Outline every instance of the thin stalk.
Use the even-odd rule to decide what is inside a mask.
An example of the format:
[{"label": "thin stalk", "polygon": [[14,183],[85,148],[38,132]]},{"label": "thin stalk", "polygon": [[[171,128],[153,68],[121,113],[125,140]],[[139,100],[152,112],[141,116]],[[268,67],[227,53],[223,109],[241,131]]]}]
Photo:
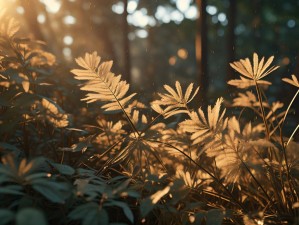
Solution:
[{"label": "thin stalk", "polygon": [[[298,128],[299,124],[289,139],[286,145],[284,145],[284,143],[282,133],[282,128],[280,128],[280,135],[282,150],[285,161],[286,167],[287,180],[290,188],[293,199],[293,203],[295,201],[296,197],[294,193],[294,190],[292,184],[290,180],[291,180],[289,164],[286,152],[286,148],[293,136]],[[290,208],[292,208],[291,206]]]},{"label": "thin stalk", "polygon": [[[286,194],[284,188],[283,181],[284,180],[280,179],[280,182],[276,180],[276,177],[274,173],[273,169],[264,159],[260,154],[255,148],[256,147],[252,147],[253,149],[261,159],[267,167],[268,168],[273,180],[275,180],[279,185],[280,183],[280,187],[282,190],[282,194],[284,198],[286,198]],[[275,186],[273,182],[274,187],[277,193],[278,192],[279,192],[276,186],[276,184]],[[281,171],[280,172],[280,178],[282,178]]]},{"label": "thin stalk", "polygon": [[271,202],[272,202],[272,200],[268,194],[260,183],[253,174],[250,169],[238,153],[238,152],[235,146],[233,146],[233,148],[237,156],[248,172],[253,179],[256,183],[261,189],[262,191],[265,195],[267,199]]},{"label": "thin stalk", "polygon": [[230,197],[234,202],[236,204],[245,212],[247,212],[247,210],[243,206],[233,195],[219,179],[203,167],[200,165],[190,157],[184,152],[172,145],[168,143],[165,143],[161,141],[156,140],[152,140],[152,142],[154,142],[158,143],[163,144],[176,150],[182,154],[186,157],[199,168],[210,176],[213,180],[217,182]]},{"label": "thin stalk", "polygon": [[292,99],[289,105],[288,106],[288,107],[283,118],[282,126],[283,126],[287,115],[289,111],[291,106],[299,93],[299,88],[296,93]]},{"label": "thin stalk", "polygon": [[140,135],[141,135],[147,131],[149,128],[150,130],[150,128],[152,125],[162,114],[160,114],[154,118],[147,126],[147,127],[143,129],[140,133]]},{"label": "thin stalk", "polygon": [[287,142],[285,147],[287,147],[290,142],[298,129],[299,129],[299,123],[296,128],[294,130],[288,141],[289,142]]},{"label": "thin stalk", "polygon": [[260,106],[262,113],[262,118],[266,129],[267,139],[268,141],[270,137],[270,134],[266,119],[265,112],[263,105],[261,93],[258,85],[256,80],[254,80],[256,89],[258,95],[258,99],[260,104]]},{"label": "thin stalk", "polygon": [[[112,94],[115,99],[120,107],[122,111],[130,125],[132,129],[132,130],[138,134],[139,137],[140,135],[140,134],[136,127],[134,125],[132,121],[129,117],[127,113],[126,113],[124,108],[121,103],[120,103],[118,99],[115,95],[113,91],[111,90],[109,86],[107,86],[107,87]],[[106,82],[99,76],[98,76],[101,81],[106,84]],[[99,74],[96,71],[92,71],[97,75]]]}]

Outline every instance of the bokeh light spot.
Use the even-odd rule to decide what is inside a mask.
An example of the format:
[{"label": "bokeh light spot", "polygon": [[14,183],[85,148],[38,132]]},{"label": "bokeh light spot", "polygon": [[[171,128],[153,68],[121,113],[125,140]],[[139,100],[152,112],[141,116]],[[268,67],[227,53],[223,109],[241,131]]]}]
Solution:
[{"label": "bokeh light spot", "polygon": [[40,14],[37,16],[37,20],[40,24],[44,24],[46,20],[46,18],[44,14]]},{"label": "bokeh light spot", "polygon": [[63,42],[67,45],[72,45],[73,43],[73,37],[69,35],[68,35],[63,38]]},{"label": "bokeh light spot", "polygon": [[188,51],[186,49],[182,48],[177,51],[177,55],[182,59],[187,59],[188,55]]}]

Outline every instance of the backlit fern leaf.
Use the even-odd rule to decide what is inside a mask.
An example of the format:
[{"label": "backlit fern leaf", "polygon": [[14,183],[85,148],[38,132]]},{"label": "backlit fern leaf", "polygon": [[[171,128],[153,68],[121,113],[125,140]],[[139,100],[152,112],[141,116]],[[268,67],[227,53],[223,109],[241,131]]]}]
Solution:
[{"label": "backlit fern leaf", "polygon": [[283,81],[292,85],[299,88],[299,82],[296,76],[294,75],[291,76],[292,78],[293,79],[285,78],[282,79]]},{"label": "backlit fern leaf", "polygon": [[206,118],[203,111],[200,107],[198,113],[194,112],[189,113],[190,119],[184,121],[180,123],[180,125],[184,131],[192,134],[191,139],[193,140],[193,144],[196,144],[205,142],[209,147],[213,143],[214,137],[218,134],[221,135],[221,132],[226,128],[227,124],[227,119],[224,119],[225,110],[220,114],[221,103],[223,102],[223,98],[219,98],[216,102],[214,107],[208,106],[208,113]]},{"label": "backlit fern leaf", "polygon": [[71,71],[75,75],[75,79],[82,80],[88,80],[80,89],[89,92],[83,100],[88,103],[99,101],[106,103],[101,107],[107,111],[123,110],[125,106],[131,99],[136,93],[126,96],[129,89],[129,84],[125,81],[121,81],[121,75],[115,76],[110,70],[112,66],[112,61],[104,62],[100,64],[101,58],[97,54],[97,52],[93,52],[92,54],[86,53],[84,58],[80,57],[76,59],[77,64],[84,69],[75,69]]},{"label": "backlit fern leaf", "polygon": [[[255,108],[259,107],[259,103],[258,99],[255,94],[249,91],[244,92],[246,93],[238,93],[238,96],[233,99],[233,106],[238,107],[244,107]],[[263,106],[265,107],[269,107],[269,104],[267,102],[263,102]]]},{"label": "backlit fern leaf", "polygon": [[20,24],[18,23],[16,19],[12,18],[7,16],[6,12],[7,11],[2,9],[0,12],[0,36],[8,37],[9,38],[13,38],[20,28]]},{"label": "backlit fern leaf", "polygon": [[265,60],[264,56],[259,62],[258,54],[254,53],[252,63],[250,62],[249,58],[244,59],[231,63],[230,64],[231,67],[241,74],[240,79],[236,79],[228,81],[228,84],[235,86],[239,88],[244,89],[253,86],[257,85],[256,84],[269,86],[272,83],[261,79],[276,70],[278,66],[270,66],[274,58],[272,55],[266,62],[264,62]]},{"label": "backlit fern leaf", "polygon": [[[187,103],[191,102],[197,93],[199,89],[199,87],[195,89],[195,90],[191,97],[191,95],[193,88],[193,83],[190,84],[187,88],[185,93],[184,95],[180,84],[177,80],[174,86],[176,86],[176,90],[167,85],[164,85],[164,89],[169,93],[158,93],[161,98],[160,100],[157,100],[152,103],[152,109],[161,114],[166,118],[170,117],[170,116],[182,113],[188,113]],[[161,107],[165,107],[164,109]]]}]

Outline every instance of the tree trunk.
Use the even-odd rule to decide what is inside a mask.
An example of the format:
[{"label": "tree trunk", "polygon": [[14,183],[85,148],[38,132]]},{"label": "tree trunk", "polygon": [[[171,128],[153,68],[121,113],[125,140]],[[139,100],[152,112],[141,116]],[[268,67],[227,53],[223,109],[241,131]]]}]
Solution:
[{"label": "tree trunk", "polygon": [[233,75],[234,71],[233,70],[230,66],[229,63],[233,62],[235,59],[235,34],[234,32],[236,24],[236,13],[237,1],[235,0],[231,0],[229,1],[228,20],[228,26],[227,45],[228,56],[227,71],[227,80],[229,80],[233,79]]},{"label": "tree trunk", "polygon": [[24,9],[24,13],[26,21],[30,30],[33,34],[35,39],[42,41],[45,41],[44,37],[42,33],[38,22],[37,19],[36,2],[32,0],[19,0],[20,4]]},{"label": "tree trunk", "polygon": [[128,13],[127,8],[128,4],[128,0],[124,0],[124,9],[122,21],[123,21],[123,52],[124,68],[124,72],[123,76],[128,83],[130,83],[131,73],[131,66],[130,49],[130,45],[128,37],[129,31],[129,25],[127,21]]},{"label": "tree trunk", "polygon": [[197,5],[199,14],[199,17],[196,24],[197,24],[196,33],[196,44],[195,42],[196,50],[196,57],[198,80],[201,89],[200,93],[201,101],[205,102],[206,100],[207,102],[206,96],[208,89],[209,82],[208,78],[207,69],[207,37],[206,4],[206,0],[196,0]]}]

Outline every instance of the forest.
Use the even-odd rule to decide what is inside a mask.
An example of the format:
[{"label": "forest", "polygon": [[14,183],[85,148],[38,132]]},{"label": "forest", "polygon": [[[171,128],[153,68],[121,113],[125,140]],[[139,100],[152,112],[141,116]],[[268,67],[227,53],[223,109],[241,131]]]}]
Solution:
[{"label": "forest", "polygon": [[0,0],[0,225],[129,225],[134,224],[155,225],[236,225],[299,224],[299,27],[299,0],[293,0],[64,0]]}]

